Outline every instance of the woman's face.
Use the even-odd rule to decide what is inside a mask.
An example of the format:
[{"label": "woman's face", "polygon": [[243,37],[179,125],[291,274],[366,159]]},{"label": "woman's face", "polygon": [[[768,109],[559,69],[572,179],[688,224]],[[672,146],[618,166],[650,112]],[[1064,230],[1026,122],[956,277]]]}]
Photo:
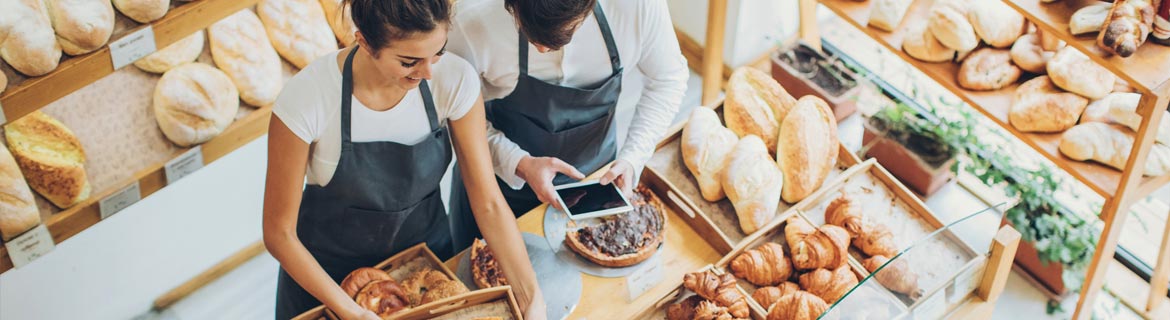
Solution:
[{"label": "woman's face", "polygon": [[358,40],[362,49],[372,56],[372,60],[377,72],[387,81],[393,85],[407,90],[415,88],[423,79],[432,79],[431,65],[437,62],[445,52],[448,28],[443,25],[429,32],[420,32],[403,39],[390,41],[386,46],[375,52],[366,42],[363,36],[358,31]]}]

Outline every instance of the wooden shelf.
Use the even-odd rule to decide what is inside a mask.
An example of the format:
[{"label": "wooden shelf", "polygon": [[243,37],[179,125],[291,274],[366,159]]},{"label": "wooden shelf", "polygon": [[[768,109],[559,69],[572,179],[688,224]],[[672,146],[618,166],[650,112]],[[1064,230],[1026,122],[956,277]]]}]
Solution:
[{"label": "wooden shelf", "polygon": [[[109,45],[85,55],[63,58],[57,69],[43,76],[28,78],[21,81],[21,76],[10,73],[11,86],[0,95],[1,110],[8,121],[17,119],[115,72],[111,58]],[[173,8],[162,18],[151,23],[155,37],[156,47],[160,49],[181,39],[231,14],[255,4],[259,0],[201,0],[180,5]],[[116,28],[112,41],[145,27],[147,25],[135,25],[129,28]],[[118,15],[118,25],[131,24],[128,18]]]},{"label": "wooden shelf", "polygon": [[[1120,185],[1121,171],[1097,163],[1076,161],[1066,157],[1058,151],[1061,134],[1046,134],[1026,133],[1018,131],[1008,121],[1008,115],[1017,83],[997,91],[972,91],[964,89],[958,85],[956,78],[960,64],[950,62],[938,63],[924,62],[911,57],[903,51],[901,47],[907,25],[925,20],[934,1],[930,0],[919,0],[915,1],[903,20],[903,25],[894,32],[887,32],[879,29],[867,27],[871,2],[858,2],[850,0],[821,0],[820,2],[854,27],[859,29],[952,92],[964,101],[1053,162],[1058,166],[1105,198],[1114,197]],[[1170,181],[1170,176],[1163,177],[1145,177],[1137,192],[1139,198],[1156,190]],[[821,24],[826,28],[834,28],[833,23]],[[1170,56],[1165,60],[1170,64]]]}]

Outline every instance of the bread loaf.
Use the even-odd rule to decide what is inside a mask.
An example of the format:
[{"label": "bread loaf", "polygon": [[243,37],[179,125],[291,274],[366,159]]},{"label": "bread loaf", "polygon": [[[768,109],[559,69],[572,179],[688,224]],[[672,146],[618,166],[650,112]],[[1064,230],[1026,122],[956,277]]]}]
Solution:
[{"label": "bread loaf", "polygon": [[183,64],[195,61],[202,52],[204,43],[204,34],[203,30],[198,30],[190,35],[134,62],[135,66],[144,71],[154,73],[164,73],[169,70]]},{"label": "bread loaf", "polygon": [[104,0],[44,0],[46,7],[60,46],[67,55],[78,55],[94,51],[107,43],[112,33],[114,26],[114,11],[110,1]]},{"label": "bread loaf", "polygon": [[348,6],[342,6],[342,0],[320,0],[323,11],[334,33],[343,46],[348,46],[355,43],[355,33],[357,29],[352,19],[352,12]]},{"label": "bread loaf", "polygon": [[1100,31],[1105,23],[1106,18],[1109,14],[1113,5],[1105,2],[1097,2],[1077,10],[1072,16],[1069,21],[1070,32],[1074,35],[1080,35]]},{"label": "bread loaf", "polygon": [[707,201],[717,201],[725,197],[719,174],[726,164],[738,139],[734,132],[724,127],[720,122],[718,115],[711,109],[704,107],[698,107],[692,112],[687,124],[682,131],[681,150],[685,165],[694,176],[699,186],[703,198]]},{"label": "bread loaf", "polygon": [[934,34],[927,29],[928,27],[927,23],[923,22],[911,25],[906,32],[902,47],[907,54],[916,59],[928,62],[943,62],[948,61],[956,56],[956,51],[944,45],[935,38]]},{"label": "bread loaf", "polygon": [[19,22],[4,26],[7,30],[7,38],[0,37],[0,56],[17,71],[28,76],[39,76],[50,72],[57,68],[62,52],[61,48],[54,34],[48,14],[41,0],[6,0],[0,2],[0,10],[7,12],[10,17]]},{"label": "bread loaf", "polygon": [[1076,93],[1091,99],[1101,99],[1111,92],[1117,79],[1115,75],[1100,65],[1092,61],[1082,53],[1070,46],[1066,46],[1058,51],[1048,63],[1047,72],[1053,82],[1061,88],[1071,92]]},{"label": "bread loaf", "polygon": [[156,119],[161,129],[168,139],[180,146],[186,147],[202,143],[218,135],[231,123],[238,110],[239,104],[238,92],[228,76],[216,68],[200,63],[188,63],[170,70],[161,77],[155,89],[153,106]]},{"label": "bread loaf", "polygon": [[874,0],[873,7],[868,24],[869,26],[890,32],[893,32],[901,22],[905,14],[913,1],[909,0]]},{"label": "bread loaf", "polygon": [[1012,61],[1021,69],[1028,72],[1036,74],[1045,74],[1048,63],[1055,54],[1053,51],[1046,51],[1041,47],[1039,38],[1036,34],[1032,33],[1021,36],[1013,45],[1010,51]]},{"label": "bread loaf", "polygon": [[257,12],[266,30],[270,41],[280,55],[291,62],[296,67],[303,68],[315,59],[338,49],[336,40],[331,33],[331,29],[319,2],[314,0],[262,0],[257,7]]},{"label": "bread loaf", "polygon": [[819,188],[829,173],[835,168],[838,155],[837,125],[834,117],[826,102],[815,96],[809,95],[801,98],[781,124],[776,157],[777,162],[784,176],[782,198],[786,203],[797,203]]},{"label": "bread loaf", "polygon": [[208,29],[209,44],[212,57],[217,67],[227,74],[238,89],[243,101],[254,106],[268,106],[274,103],[282,87],[281,61],[269,40],[258,17],[251,10],[242,10],[211,25]]},{"label": "bread loaf", "polygon": [[1142,45],[1151,31],[1155,16],[1156,4],[1151,0],[1115,0],[1111,10],[1105,19],[1102,32],[1099,33],[1097,42],[1099,46],[1122,57],[1128,57],[1137,51],[1138,47]]},{"label": "bread loaf", "polygon": [[983,48],[976,51],[962,63],[958,75],[958,83],[961,87],[971,90],[983,91],[1000,89],[1015,83],[1021,75],[1021,69],[1013,64],[1010,51],[1001,49]]},{"label": "bread loaf", "polygon": [[770,153],[774,153],[776,149],[776,140],[779,130],[779,125],[789,110],[795,106],[796,100],[783,87],[767,74],[762,71],[748,67],[741,67],[734,72],[728,81],[727,88],[727,96],[724,107],[724,119],[728,128],[742,138],[748,135],[755,135],[762,140]]},{"label": "bread loaf", "polygon": [[124,15],[140,23],[149,23],[165,16],[169,9],[170,0],[112,0],[114,6]]},{"label": "bread loaf", "polygon": [[[1097,109],[1103,109],[1106,117],[1110,122],[1120,124],[1129,128],[1135,132],[1139,130],[1142,116],[1137,113],[1137,109],[1141,98],[1141,94],[1135,93],[1112,93],[1100,100],[1092,102],[1090,105],[1098,105]],[[1164,114],[1163,121],[1160,121],[1155,138],[1157,142],[1170,145],[1170,121],[1166,121],[1170,118]],[[1085,114],[1091,113],[1087,108]]]},{"label": "bread loaf", "polygon": [[959,51],[969,51],[975,49],[979,43],[979,38],[975,33],[974,28],[969,21],[965,13],[956,8],[958,5],[944,5],[940,6],[935,6],[928,19],[928,26],[929,30],[941,43],[950,48]]},{"label": "bread loaf", "polygon": [[1022,84],[1017,88],[1009,114],[1009,122],[1018,130],[1024,132],[1061,132],[1075,125],[1078,119],[1088,104],[1088,100],[1080,96],[1060,90],[1049,80],[1048,76],[1039,76]]},{"label": "bread loaf", "polygon": [[1012,45],[1026,30],[1026,21],[1023,15],[1001,1],[970,1],[967,17],[977,35],[990,46],[998,48],[1006,48]]},{"label": "bread loaf", "polygon": [[745,234],[752,234],[775,217],[784,183],[784,177],[779,167],[773,162],[762,140],[754,135],[749,135],[740,139],[729,158],[728,162],[722,173],[722,186],[728,198],[734,207],[742,230]]},{"label": "bread loaf", "polygon": [[40,215],[33,196],[15,160],[6,147],[0,146],[0,239],[8,241],[31,229],[41,222]]},{"label": "bread loaf", "polygon": [[72,131],[57,120],[40,111],[36,111],[6,125],[5,134],[10,149],[31,188],[62,209],[70,207],[88,198],[91,191],[85,167],[86,158],[84,150]]},{"label": "bread loaf", "polygon": [[[1067,131],[1062,135],[1059,147],[1060,152],[1073,160],[1082,161],[1092,160],[1120,170],[1124,169],[1134,141],[1133,131],[1120,126],[1097,122],[1090,122],[1075,126]],[[1170,147],[1155,143],[1151,147],[1143,173],[1150,176],[1159,176],[1167,174],[1170,169]]]}]

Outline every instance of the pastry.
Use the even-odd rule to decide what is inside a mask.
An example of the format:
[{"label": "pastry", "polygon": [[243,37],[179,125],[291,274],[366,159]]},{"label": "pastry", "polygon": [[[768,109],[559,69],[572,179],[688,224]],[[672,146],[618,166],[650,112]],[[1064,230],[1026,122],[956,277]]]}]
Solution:
[{"label": "pastry", "polygon": [[941,6],[935,6],[928,19],[928,24],[929,30],[941,43],[950,48],[959,51],[969,51],[975,49],[979,43],[979,38],[976,34],[974,28],[967,18],[966,14],[958,9],[954,6],[943,5]]},{"label": "pastry", "polygon": [[59,44],[65,53],[69,55],[78,55],[91,52],[105,45],[109,40],[114,27],[114,11],[110,1],[102,0],[45,0],[44,2]]},{"label": "pastry", "polygon": [[1103,29],[1099,34],[1097,40],[1097,45],[1122,57],[1128,57],[1137,51],[1138,47],[1142,45],[1151,31],[1155,16],[1156,0],[1115,0],[1111,10],[1104,20]]},{"label": "pastry", "polygon": [[6,147],[0,146],[0,240],[8,241],[20,235],[41,223],[40,215],[33,196],[15,160]]},{"label": "pastry", "polygon": [[17,120],[11,122],[5,126],[5,134],[9,148],[30,187],[60,208],[65,209],[87,199],[91,191],[85,167],[86,157],[85,152],[80,142],[69,128],[57,120],[40,111],[35,111]]},{"label": "pastry", "polygon": [[950,60],[956,56],[956,50],[950,48],[939,42],[932,32],[928,30],[927,22],[913,23],[907,30],[902,46],[903,50],[910,56],[916,59],[927,62],[945,62]]},{"label": "pastry", "polygon": [[402,288],[393,280],[381,280],[369,283],[356,295],[355,300],[358,305],[368,310],[372,311],[382,318],[386,318],[409,307]]},{"label": "pastry", "polygon": [[724,119],[728,128],[742,138],[750,135],[754,135],[762,139],[770,155],[775,152],[780,123],[797,102],[785,89],[770,76],[762,71],[748,67],[737,68],[728,81],[727,88],[727,96],[724,106]]},{"label": "pastry", "polygon": [[645,185],[639,185],[630,199],[633,210],[629,213],[605,217],[600,224],[581,228],[567,232],[565,243],[570,249],[594,263],[608,267],[623,267],[637,264],[651,257],[664,242],[665,206]]},{"label": "pastry", "polygon": [[355,43],[355,32],[358,31],[353,21],[351,11],[349,5],[343,5],[343,0],[320,0],[324,15],[335,35],[341,43],[343,47],[348,46]]},{"label": "pastry", "polygon": [[1112,3],[1098,2],[1081,8],[1074,13],[1069,20],[1069,26],[1070,32],[1074,35],[1079,35],[1096,32],[1100,31],[1103,27],[1106,19],[1110,12],[1112,7]]},{"label": "pastry", "polygon": [[124,15],[140,23],[148,23],[163,17],[168,11],[170,7],[170,0],[112,0],[114,6]]},{"label": "pastry", "polygon": [[713,110],[705,107],[697,107],[692,113],[682,132],[681,149],[685,165],[694,176],[700,189],[702,197],[707,201],[718,201],[725,197],[719,174],[726,164],[738,139],[736,134],[722,125],[718,116]]},{"label": "pastry", "polygon": [[885,225],[872,221],[864,219],[861,210],[861,206],[850,197],[844,195],[830,202],[825,211],[826,223],[841,227],[846,230],[852,239],[851,244],[867,255],[878,255],[895,256],[898,252],[898,247],[894,242],[894,237]]},{"label": "pastry", "polygon": [[829,306],[825,301],[813,294],[802,291],[797,292],[781,297],[768,311],[766,320],[811,320],[818,319],[819,316],[828,310]]},{"label": "pastry", "polygon": [[1078,118],[1088,104],[1088,100],[1078,95],[1059,90],[1050,80],[1048,76],[1039,76],[1024,83],[1017,88],[1009,114],[1009,122],[1018,130],[1024,132],[1061,132],[1071,127],[1077,123]]},{"label": "pastry", "polygon": [[196,60],[202,52],[205,38],[203,30],[198,30],[190,35],[134,62],[135,66],[144,71],[148,72],[161,74],[180,65],[192,62]]},{"label": "pastry", "polygon": [[1010,51],[1012,62],[1025,71],[1036,74],[1042,74],[1046,73],[1047,64],[1056,53],[1052,51],[1044,51],[1040,45],[1039,38],[1036,34],[1031,33],[1022,36],[1014,43]]},{"label": "pastry", "polygon": [[720,306],[714,302],[706,301],[700,301],[696,307],[695,310],[694,320],[731,320],[735,318],[729,313],[728,308]]},{"label": "pastry", "polygon": [[1017,11],[1001,1],[969,1],[967,17],[975,32],[981,39],[989,45],[996,48],[1006,48],[1012,45],[1026,30],[1026,21],[1024,16]]},{"label": "pastry", "polygon": [[353,271],[344,278],[340,284],[340,287],[352,298],[356,296],[359,291],[371,282],[386,280],[393,280],[388,273],[380,269],[369,267],[363,267]]},{"label": "pastry", "polygon": [[784,296],[800,290],[799,286],[795,283],[787,281],[778,286],[774,286],[762,287],[758,289],[752,294],[752,298],[758,303],[766,309],[768,309],[780,298]]},{"label": "pastry", "polygon": [[1010,50],[986,48],[975,50],[962,64],[958,73],[958,84],[965,89],[980,91],[997,90],[1017,82],[1021,74],[1021,69],[1013,64]]},{"label": "pastry", "polygon": [[401,285],[411,306],[415,306],[427,303],[422,301],[425,293],[445,282],[452,281],[446,275],[441,272],[431,269],[424,269],[426,270],[417,271],[413,273],[401,282]]},{"label": "pastry", "polygon": [[799,278],[800,286],[806,291],[819,297],[827,303],[832,303],[845,296],[853,288],[858,285],[858,280],[855,275],[851,272],[848,266],[840,266],[833,270],[825,269],[819,269],[803,274]]},{"label": "pastry", "polygon": [[473,279],[477,287],[481,289],[508,285],[508,281],[490,249],[486,246],[486,242],[481,239],[475,239],[472,247],[470,259],[472,266]]},{"label": "pastry", "polygon": [[[1097,122],[1090,122],[1078,125],[1066,131],[1061,137],[1059,148],[1060,152],[1073,160],[1082,161],[1092,160],[1120,170],[1124,169],[1134,141],[1134,132],[1124,127]],[[1170,147],[1155,143],[1149,153],[1143,173],[1150,176],[1160,176],[1170,172]]]},{"label": "pastry", "polygon": [[1082,53],[1074,48],[1067,46],[1057,52],[1049,62],[1047,66],[1048,75],[1057,86],[1068,91],[1079,94],[1090,99],[1100,99],[1112,91],[1117,77],[1102,66],[1092,61]]},{"label": "pastry", "polygon": [[700,302],[705,301],[703,298],[697,295],[693,295],[678,303],[672,304],[667,308],[666,315],[666,320],[691,320],[695,318],[696,308]]},{"label": "pastry", "polygon": [[[1135,132],[1139,131],[1142,117],[1136,112],[1141,98],[1141,94],[1135,93],[1111,93],[1102,99],[1089,104],[1092,105],[1099,105],[1098,108],[1104,109],[1108,119],[1112,122],[1126,126]],[[1163,120],[1159,124],[1155,138],[1157,142],[1170,146],[1170,121],[1166,121],[1170,116],[1163,115]],[[1084,113],[1089,114],[1088,107]]]},{"label": "pastry", "polygon": [[268,106],[274,103],[282,87],[281,60],[269,40],[258,17],[250,10],[242,10],[211,25],[208,30],[209,47],[215,64],[230,77],[240,93],[242,101],[254,106]]},{"label": "pastry", "polygon": [[808,196],[820,187],[831,171],[835,168],[838,155],[837,123],[826,102],[815,96],[809,95],[801,98],[780,125],[776,159],[783,174],[782,199],[789,203],[796,203]]},{"label": "pastry", "polygon": [[258,4],[256,10],[267,32],[269,39],[278,53],[298,68],[304,68],[315,59],[338,49],[336,40],[327,21],[321,5],[317,0],[264,0]]},{"label": "pastry", "polygon": [[809,235],[816,232],[816,228],[800,217],[795,215],[790,217],[786,220],[786,225],[784,230],[786,243],[791,247],[793,245],[800,242]]},{"label": "pastry", "polygon": [[427,287],[421,298],[419,305],[424,305],[428,303],[451,297],[468,292],[468,289],[460,282],[456,280],[446,280]]},{"label": "pastry", "polygon": [[746,234],[751,234],[775,218],[784,183],[784,176],[778,165],[770,157],[762,140],[752,134],[739,140],[730,156],[727,165],[722,172],[722,186],[728,198],[735,209],[741,229]]},{"label": "pastry", "polygon": [[912,2],[911,0],[874,0],[868,25],[888,32],[893,32],[903,19]]},{"label": "pastry", "polygon": [[0,3],[0,10],[8,12],[9,17],[20,22],[2,26],[8,30],[0,30],[0,33],[7,33],[7,38],[0,34],[0,55],[13,69],[27,76],[40,76],[50,72],[57,68],[62,53],[62,49],[58,42],[51,25],[49,16],[41,0],[6,0]]},{"label": "pastry", "polygon": [[[882,255],[876,255],[862,261],[862,266],[870,272],[877,272],[873,276],[878,282],[890,290],[908,295],[913,299],[917,299],[922,293],[918,286],[917,274],[911,271],[910,266],[902,259],[896,260],[888,264],[889,258]],[[880,272],[876,269],[882,268]]]},{"label": "pastry", "polygon": [[784,255],[782,246],[776,243],[768,242],[755,248],[747,250],[731,261],[730,268],[735,276],[759,286],[773,286],[785,282],[792,273],[791,263]]},{"label": "pastry", "polygon": [[833,269],[845,265],[848,260],[848,254],[847,249],[850,243],[848,232],[843,228],[832,225],[820,226],[816,231],[797,242],[789,244],[792,252],[792,260],[795,267],[800,270],[810,270],[820,268]]},{"label": "pastry", "polygon": [[154,92],[153,111],[160,128],[167,138],[179,146],[185,147],[200,144],[209,140],[220,134],[233,120],[239,108],[239,94],[229,77],[218,69],[202,63],[188,63],[168,71],[159,79]]},{"label": "pastry", "polygon": [[716,275],[710,271],[689,273],[685,275],[683,284],[685,288],[692,291],[706,299],[714,302],[720,306],[728,308],[731,315],[738,318],[745,318],[749,316],[749,308],[745,298],[741,292],[737,288],[735,279],[731,274]]}]

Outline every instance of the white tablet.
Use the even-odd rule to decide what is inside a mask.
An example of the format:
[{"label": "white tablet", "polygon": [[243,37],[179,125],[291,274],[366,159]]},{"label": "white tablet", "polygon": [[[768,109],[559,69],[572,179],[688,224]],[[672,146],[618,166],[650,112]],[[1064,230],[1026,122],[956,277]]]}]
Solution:
[{"label": "white tablet", "polygon": [[573,220],[587,219],[628,212],[632,210],[632,206],[615,184],[601,185],[599,181],[593,180],[560,185],[555,187],[557,199],[568,214],[569,218]]}]

